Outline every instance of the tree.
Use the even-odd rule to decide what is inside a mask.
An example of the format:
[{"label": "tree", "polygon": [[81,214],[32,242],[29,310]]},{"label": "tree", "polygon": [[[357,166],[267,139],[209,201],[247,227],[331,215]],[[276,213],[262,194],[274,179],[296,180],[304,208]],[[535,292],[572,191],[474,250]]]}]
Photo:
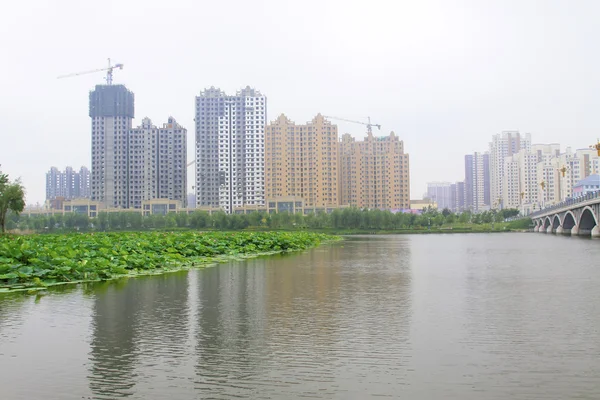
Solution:
[{"label": "tree", "polygon": [[18,180],[12,183],[10,182],[7,174],[0,173],[0,233],[5,234],[6,218],[9,210],[18,215],[22,212],[25,206],[25,190]]}]

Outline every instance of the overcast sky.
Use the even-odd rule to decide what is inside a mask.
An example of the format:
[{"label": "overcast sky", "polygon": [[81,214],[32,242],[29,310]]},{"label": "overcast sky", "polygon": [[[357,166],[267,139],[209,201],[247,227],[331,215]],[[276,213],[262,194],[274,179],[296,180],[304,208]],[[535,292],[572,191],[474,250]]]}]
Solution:
[{"label": "overcast sky", "polygon": [[[125,67],[115,72],[114,83],[122,83],[135,93],[135,126],[146,116],[159,126],[171,115],[188,129],[188,159],[194,159],[194,95],[212,85],[231,93],[250,84],[268,97],[268,120],[284,113],[299,124],[308,121],[317,113],[359,120],[371,119],[382,126],[381,135],[394,131],[404,140],[406,151],[410,154],[411,198],[421,198],[427,182],[464,180],[464,154],[487,149],[492,134],[514,129],[532,133],[533,143],[557,142],[575,148],[588,147],[600,134],[600,55],[598,44],[600,36],[600,1],[548,0],[463,0],[394,0],[210,1],[201,0],[137,1],[26,0],[4,2],[0,27],[0,162],[2,171],[21,178],[28,192],[27,203],[45,201],[45,172],[52,166],[90,166],[91,123],[88,114],[88,91],[104,81],[101,73],[58,80],[57,75],[104,67],[108,56]],[[360,139],[366,131],[361,125],[338,123],[341,133],[348,132]],[[193,184],[193,168],[189,168],[188,183]]]}]

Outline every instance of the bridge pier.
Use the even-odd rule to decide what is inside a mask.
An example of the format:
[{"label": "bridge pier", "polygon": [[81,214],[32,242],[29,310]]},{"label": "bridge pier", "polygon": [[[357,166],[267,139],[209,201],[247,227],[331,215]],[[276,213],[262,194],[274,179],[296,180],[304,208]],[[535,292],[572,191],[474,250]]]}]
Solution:
[{"label": "bridge pier", "polygon": [[556,231],[556,234],[563,234],[564,232],[564,228],[561,226],[560,226],[556,229],[555,233]]},{"label": "bridge pier", "polygon": [[547,233],[551,233],[553,232],[553,228],[551,224],[549,227],[548,225],[548,229],[547,227],[545,232]]},{"label": "bridge pier", "polygon": [[537,225],[534,227],[534,232],[539,232],[540,227]]},{"label": "bridge pier", "polygon": [[573,236],[577,236],[579,233],[579,227],[576,225],[574,225],[571,229],[570,233],[572,237]]},{"label": "bridge pier", "polygon": [[597,225],[592,229],[591,233],[591,237],[600,237],[600,226]]}]

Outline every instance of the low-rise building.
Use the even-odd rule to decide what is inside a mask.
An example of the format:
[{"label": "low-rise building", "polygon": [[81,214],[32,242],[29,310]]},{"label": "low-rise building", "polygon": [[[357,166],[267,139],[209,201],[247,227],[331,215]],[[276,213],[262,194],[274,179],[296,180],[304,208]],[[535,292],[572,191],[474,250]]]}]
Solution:
[{"label": "low-rise building", "polygon": [[600,175],[596,174],[592,174],[577,183],[573,187],[573,197],[575,198],[584,196],[590,193],[600,191]]}]

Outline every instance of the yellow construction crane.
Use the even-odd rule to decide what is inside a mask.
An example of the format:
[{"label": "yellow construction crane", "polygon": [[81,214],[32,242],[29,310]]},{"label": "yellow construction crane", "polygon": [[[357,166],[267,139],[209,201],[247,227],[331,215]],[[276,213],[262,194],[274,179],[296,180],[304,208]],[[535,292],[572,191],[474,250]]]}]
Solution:
[{"label": "yellow construction crane", "polygon": [[123,69],[123,65],[124,64],[120,63],[113,65],[111,63],[110,57],[108,60],[108,67],[92,70],[75,73],[64,75],[59,76],[58,79],[66,78],[76,76],[93,73],[98,72],[106,71],[107,75],[106,76],[106,81],[107,85],[112,85],[113,77],[113,69]]},{"label": "yellow construction crane", "polygon": [[590,148],[595,149],[597,150],[598,154],[599,157],[600,155],[600,139],[598,139],[596,144],[595,145],[591,145]]},{"label": "yellow construction crane", "polygon": [[324,118],[326,118],[338,120],[353,123],[365,125],[367,126],[368,132],[370,134],[372,134],[372,126],[376,127],[380,130],[381,129],[381,125],[377,124],[372,124],[371,121],[370,117],[366,117],[368,118],[368,123],[363,122],[359,121],[350,120],[348,119],[331,116],[324,116]]}]

